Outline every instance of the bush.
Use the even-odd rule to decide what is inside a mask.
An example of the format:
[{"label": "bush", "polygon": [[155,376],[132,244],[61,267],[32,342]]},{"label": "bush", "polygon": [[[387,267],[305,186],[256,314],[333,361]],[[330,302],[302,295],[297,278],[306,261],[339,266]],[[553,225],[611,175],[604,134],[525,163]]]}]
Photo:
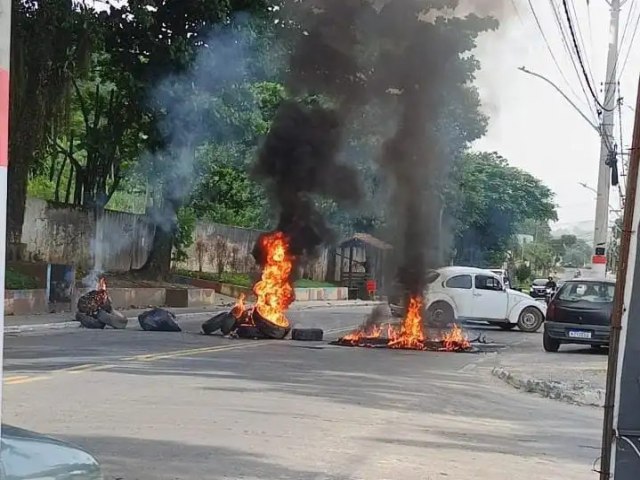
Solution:
[{"label": "bush", "polygon": [[37,281],[33,278],[9,268],[7,268],[5,272],[5,288],[8,290],[22,290],[37,289],[38,285]]}]

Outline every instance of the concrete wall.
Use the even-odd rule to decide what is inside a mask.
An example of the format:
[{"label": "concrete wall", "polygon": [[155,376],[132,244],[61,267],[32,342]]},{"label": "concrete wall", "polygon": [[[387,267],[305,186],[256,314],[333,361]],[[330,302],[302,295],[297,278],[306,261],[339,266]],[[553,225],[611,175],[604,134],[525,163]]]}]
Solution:
[{"label": "concrete wall", "polygon": [[[175,263],[177,268],[182,269],[214,273],[226,272],[251,273],[257,271],[252,251],[257,240],[263,231],[205,222],[199,222],[196,226],[193,245],[187,250],[188,260]],[[324,281],[326,276],[328,251],[324,249],[316,260],[300,265],[299,276],[315,280]]]},{"label": "concrete wall", "polygon": [[26,315],[34,313],[46,313],[48,309],[48,301],[46,295],[46,290],[42,289],[38,290],[5,290],[5,315]]},{"label": "concrete wall", "polygon": [[[96,223],[92,213],[83,209],[66,205],[58,205],[39,199],[29,198],[26,203],[26,207],[22,241],[25,245],[29,260],[63,264],[73,264],[84,269],[89,269],[93,264],[93,254],[95,243]],[[104,217],[104,239],[100,244],[103,249],[103,269],[110,271],[124,271],[142,266],[150,251],[154,228],[148,224],[143,216],[119,212],[106,211]]]},{"label": "concrete wall", "polygon": [[[28,260],[64,264],[72,264],[85,270],[93,268],[93,257],[96,245],[102,249],[102,269],[106,271],[125,271],[142,266],[147,258],[153,242],[154,226],[148,222],[145,216],[120,212],[106,211],[103,218],[103,240],[96,243],[96,222],[92,212],[72,206],[55,204],[39,199],[27,198],[23,236]],[[256,268],[251,252],[261,231],[199,221],[196,227],[193,244],[187,251],[189,257],[187,261],[176,264],[177,268],[215,273],[223,272],[252,273]],[[300,276],[316,280],[325,280],[328,254],[325,249],[315,261],[300,266]]]}]

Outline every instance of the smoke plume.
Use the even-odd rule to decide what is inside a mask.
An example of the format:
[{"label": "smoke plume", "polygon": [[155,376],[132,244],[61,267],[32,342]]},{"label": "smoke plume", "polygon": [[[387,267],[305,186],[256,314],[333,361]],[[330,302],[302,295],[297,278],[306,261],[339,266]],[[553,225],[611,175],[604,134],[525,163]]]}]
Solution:
[{"label": "smoke plume", "polygon": [[[344,142],[345,125],[354,107],[362,104],[364,93],[355,49],[358,45],[353,25],[362,7],[361,0],[328,0],[307,2],[291,12],[306,30],[295,46],[289,61],[289,74],[286,80],[287,90],[294,95],[294,99],[286,101],[279,107],[268,135],[259,153],[254,173],[265,184],[279,213],[278,229],[289,236],[291,253],[297,256],[312,255],[321,244],[332,240],[332,231],[316,206],[315,199],[319,196],[333,200],[342,205],[355,204],[361,196],[357,170],[339,162],[339,154]],[[254,253],[260,264],[259,252],[257,248]]]},{"label": "smoke plume", "polygon": [[[337,161],[344,145],[346,125],[372,107],[377,110],[379,122],[391,125],[391,133],[382,144],[379,155],[379,166],[391,192],[388,204],[379,206],[386,214],[397,256],[397,276],[405,291],[420,295],[428,282],[427,271],[441,265],[440,251],[442,212],[441,191],[447,176],[451,150],[446,143],[450,132],[442,133],[442,119],[453,95],[459,94],[472,77],[462,55],[473,49],[476,34],[492,25],[466,27],[465,21],[480,21],[473,13],[501,13],[502,1],[492,0],[459,2],[455,0],[312,0],[299,7],[294,16],[305,32],[290,58],[287,88],[299,97],[317,96],[312,104],[291,100],[281,106],[258,158],[256,172],[269,188],[280,214],[278,228],[290,235],[294,255],[312,253],[315,248],[330,238],[330,230],[315,206],[315,195],[327,197],[341,203],[353,203],[360,198],[357,171]],[[460,19],[460,11],[470,15]]]}]

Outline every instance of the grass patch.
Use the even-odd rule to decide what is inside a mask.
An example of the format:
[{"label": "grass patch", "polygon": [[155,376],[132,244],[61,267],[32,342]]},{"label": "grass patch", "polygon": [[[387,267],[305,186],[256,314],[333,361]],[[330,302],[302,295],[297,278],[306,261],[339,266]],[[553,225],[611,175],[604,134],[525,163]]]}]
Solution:
[{"label": "grass patch", "polygon": [[29,290],[38,288],[38,282],[33,278],[29,276],[14,270],[8,267],[5,272],[5,288],[8,290]]},{"label": "grass patch", "polygon": [[[220,275],[208,272],[195,272],[183,270],[179,270],[175,273],[181,276],[219,282],[248,288],[252,287],[253,282],[249,274],[243,273],[236,273],[226,272]],[[300,279],[295,282],[295,287],[300,288],[326,288],[335,287],[336,285],[326,282],[304,279]]]}]

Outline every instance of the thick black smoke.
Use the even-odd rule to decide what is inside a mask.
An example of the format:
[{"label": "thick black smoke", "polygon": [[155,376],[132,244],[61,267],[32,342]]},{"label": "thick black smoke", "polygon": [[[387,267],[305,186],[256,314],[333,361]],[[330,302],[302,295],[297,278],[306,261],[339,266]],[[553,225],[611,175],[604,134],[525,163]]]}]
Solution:
[{"label": "thick black smoke", "polygon": [[399,109],[397,127],[394,135],[385,142],[380,161],[381,168],[389,175],[392,187],[389,218],[393,220],[394,245],[399,256],[397,270],[398,281],[407,292],[416,295],[421,294],[426,286],[426,271],[440,266],[440,191],[446,176],[448,159],[444,152],[436,131],[446,100],[447,82],[455,81],[453,67],[458,59],[460,48],[455,37],[439,22],[410,22],[420,2],[390,2],[381,12],[382,17],[395,19],[394,25],[405,24],[404,31],[387,31],[394,36],[399,49],[383,61],[389,68],[386,79],[393,88],[400,92],[397,97]]},{"label": "thick black smoke", "polygon": [[279,107],[267,137],[259,153],[255,173],[267,187],[279,214],[277,229],[287,234],[290,240],[291,253],[297,256],[312,255],[320,245],[332,240],[332,231],[313,201],[319,196],[333,200],[342,205],[355,204],[362,197],[357,171],[339,161],[338,155],[344,142],[344,132],[347,119],[354,107],[362,103],[364,91],[355,49],[358,44],[353,25],[363,5],[361,0],[326,0],[305,3],[292,12],[304,28],[304,34],[297,43],[291,57],[286,87],[296,98],[285,102]]},{"label": "thick black smoke", "polygon": [[[336,161],[345,140],[345,130],[349,121],[362,119],[365,111],[377,110],[377,121],[388,125],[393,133],[383,142],[378,162],[391,191],[390,202],[380,206],[392,228],[398,278],[405,291],[420,295],[426,286],[428,269],[439,267],[441,207],[440,195],[450,159],[437,131],[447,104],[469,79],[460,56],[473,47],[474,34],[453,17],[458,0],[308,0],[294,4],[306,6],[296,19],[305,31],[290,59],[289,90],[299,97],[318,96],[315,103],[288,101],[281,106],[259,156],[256,171],[270,189],[280,214],[278,229],[290,235],[295,255],[311,253],[330,238],[330,229],[314,205],[314,196],[319,195],[342,203],[355,202],[360,196],[357,172]],[[480,1],[484,9],[499,4],[500,0]]]}]

